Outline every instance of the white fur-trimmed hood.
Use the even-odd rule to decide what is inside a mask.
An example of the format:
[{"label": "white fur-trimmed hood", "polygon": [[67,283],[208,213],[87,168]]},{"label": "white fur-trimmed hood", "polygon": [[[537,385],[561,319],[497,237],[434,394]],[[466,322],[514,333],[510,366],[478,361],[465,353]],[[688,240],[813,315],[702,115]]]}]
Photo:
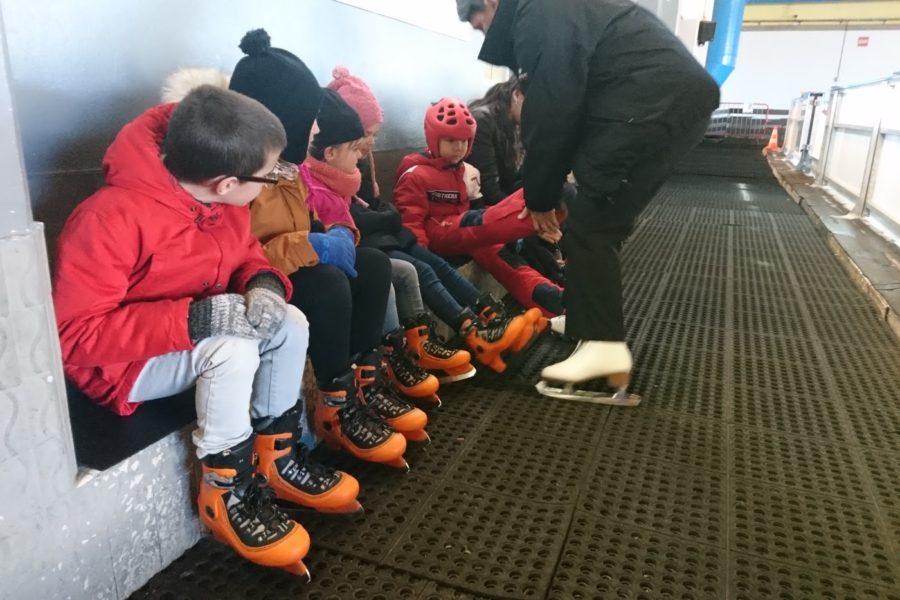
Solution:
[{"label": "white fur-trimmed hood", "polygon": [[165,78],[161,92],[161,100],[165,103],[181,101],[190,91],[199,86],[207,84],[226,89],[229,85],[230,75],[216,68],[181,68]]}]

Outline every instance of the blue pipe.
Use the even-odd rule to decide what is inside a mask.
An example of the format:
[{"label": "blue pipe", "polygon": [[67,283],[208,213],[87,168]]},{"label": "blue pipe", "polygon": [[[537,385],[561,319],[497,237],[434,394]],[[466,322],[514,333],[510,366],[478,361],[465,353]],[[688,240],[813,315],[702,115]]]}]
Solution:
[{"label": "blue pipe", "polygon": [[745,4],[745,0],[715,0],[713,15],[713,19],[716,23],[716,29],[714,37],[709,46],[706,64],[706,69],[720,86],[724,83],[735,68],[738,50],[738,44],[742,27]]}]

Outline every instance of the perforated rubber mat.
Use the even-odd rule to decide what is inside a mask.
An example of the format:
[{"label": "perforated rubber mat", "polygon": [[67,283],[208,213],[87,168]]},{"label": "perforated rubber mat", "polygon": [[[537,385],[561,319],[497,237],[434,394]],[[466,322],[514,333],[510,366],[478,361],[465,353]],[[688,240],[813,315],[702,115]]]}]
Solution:
[{"label": "perforated rubber mat", "polygon": [[309,585],[283,572],[252,565],[217,543],[204,540],[135,593],[134,599],[478,599],[482,598],[539,599],[865,599],[900,600],[900,346],[849,280],[806,215],[777,187],[756,147],[704,146],[687,159],[645,212],[623,254],[629,343],[636,357],[633,390],[645,398],[638,408],[624,409],[547,399],[532,390],[542,367],[567,356],[574,344],[547,336],[513,359],[505,375],[487,373],[441,389],[444,407],[430,412],[432,444],[410,449],[408,475],[325,452],[323,458],[359,477],[366,514],[346,517],[311,515],[300,518],[314,540],[307,562],[314,578]]}]

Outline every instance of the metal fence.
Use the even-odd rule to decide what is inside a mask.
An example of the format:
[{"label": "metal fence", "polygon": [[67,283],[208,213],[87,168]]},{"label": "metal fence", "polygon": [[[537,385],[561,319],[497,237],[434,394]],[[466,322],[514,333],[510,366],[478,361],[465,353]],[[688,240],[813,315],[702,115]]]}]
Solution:
[{"label": "metal fence", "polygon": [[736,138],[762,141],[768,139],[770,132],[770,108],[767,104],[751,103],[723,103],[713,112],[707,132],[707,137]]},{"label": "metal fence", "polygon": [[806,94],[795,101],[789,120],[784,149],[786,155],[796,166],[814,174],[819,184],[830,187],[846,200],[852,214],[858,216],[873,216],[894,232],[900,231],[900,84],[900,71],[890,77],[859,85],[832,88],[827,100],[816,94]]}]

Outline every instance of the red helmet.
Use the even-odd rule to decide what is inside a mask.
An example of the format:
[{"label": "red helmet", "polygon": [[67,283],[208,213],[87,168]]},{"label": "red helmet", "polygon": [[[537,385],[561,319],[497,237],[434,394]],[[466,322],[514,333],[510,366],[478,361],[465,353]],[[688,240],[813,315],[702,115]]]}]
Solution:
[{"label": "red helmet", "polygon": [[443,137],[456,140],[464,139],[468,141],[467,157],[471,152],[476,130],[476,122],[465,104],[457,98],[446,97],[429,107],[425,116],[425,136],[428,149],[434,157],[439,157],[439,142]]}]

